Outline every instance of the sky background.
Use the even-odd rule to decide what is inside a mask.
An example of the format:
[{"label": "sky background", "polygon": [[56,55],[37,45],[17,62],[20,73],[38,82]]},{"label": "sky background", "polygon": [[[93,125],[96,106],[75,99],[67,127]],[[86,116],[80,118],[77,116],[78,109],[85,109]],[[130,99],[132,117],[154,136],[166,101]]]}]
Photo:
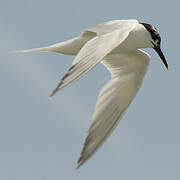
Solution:
[{"label": "sky background", "polygon": [[[0,81],[1,85],[0,92],[0,179],[5,180],[88,180],[110,179],[127,180],[135,179],[142,180],[180,180],[180,133],[179,96],[180,88],[179,34],[180,27],[179,18],[179,9],[180,3],[176,1],[153,0],[149,1],[131,1],[113,0],[109,1],[95,0],[88,1],[82,0],[78,1],[58,0],[51,1],[41,0],[31,1],[19,0],[13,1],[1,1],[0,12]],[[150,66],[142,87],[138,94],[118,126],[110,137],[96,154],[78,170],[75,169],[91,120],[97,96],[103,85],[110,79],[110,75],[104,67],[100,64],[80,80],[51,98],[49,96],[69,67],[74,57],[53,53],[12,54],[13,50],[39,47],[70,39],[80,34],[84,29],[109,20],[118,19],[129,19],[135,18],[142,22],[150,23],[156,26],[160,32],[162,40],[162,48],[170,67],[170,72],[166,71],[155,51],[151,49],[146,50],[151,56]]]}]

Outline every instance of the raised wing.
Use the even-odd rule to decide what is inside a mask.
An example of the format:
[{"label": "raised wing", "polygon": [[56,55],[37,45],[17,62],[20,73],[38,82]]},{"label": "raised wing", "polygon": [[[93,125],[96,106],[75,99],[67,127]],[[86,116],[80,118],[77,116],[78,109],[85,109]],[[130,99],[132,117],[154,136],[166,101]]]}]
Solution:
[{"label": "raised wing", "polygon": [[128,36],[130,31],[135,27],[137,22],[135,20],[135,22],[130,25],[130,24],[121,28],[102,35],[97,36],[92,39],[85,44],[80,51],[76,57],[72,64],[72,66],[62,79],[58,86],[57,87],[53,92],[51,95],[52,96],[58,91],[63,88],[69,85],[74,81],[80,78],[90,70],[98,63],[108,54],[114,49],[122,43]]},{"label": "raised wing", "polygon": [[89,133],[87,137],[80,157],[78,161],[78,168],[93,155],[97,150],[104,142],[113,130],[117,125],[123,114],[135,96],[141,85],[149,63],[149,56],[142,51],[137,50],[126,53],[109,55],[103,59],[102,63],[105,65],[112,75],[112,80],[102,89],[100,93],[95,107],[95,111],[93,117],[93,122],[89,130]]},{"label": "raised wing", "polygon": [[92,35],[90,36],[95,35],[97,35],[98,36],[106,34],[119,29],[123,29],[126,28],[126,30],[130,30],[128,29],[131,28],[135,23],[135,26],[138,22],[137,20],[133,19],[129,20],[114,20],[110,21],[100,24],[97,25],[91,28],[86,29],[82,34],[83,36],[89,35],[87,36]]}]

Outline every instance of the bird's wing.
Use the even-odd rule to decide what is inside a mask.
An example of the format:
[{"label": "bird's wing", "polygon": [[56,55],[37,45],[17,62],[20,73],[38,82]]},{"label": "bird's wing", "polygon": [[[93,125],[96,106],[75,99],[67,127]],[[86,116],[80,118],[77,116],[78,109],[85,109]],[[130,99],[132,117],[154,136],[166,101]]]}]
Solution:
[{"label": "bird's wing", "polygon": [[89,133],[85,141],[83,149],[80,157],[78,161],[78,168],[93,155],[97,150],[104,142],[113,130],[117,125],[123,114],[135,96],[141,85],[149,63],[149,56],[141,50],[137,50],[129,52],[120,54],[112,54],[105,57],[102,62],[105,65],[112,75],[112,80],[106,84],[99,94],[97,102],[95,107],[95,111],[93,117],[93,122],[89,130]]},{"label": "bird's wing", "polygon": [[90,70],[108,54],[115,48],[121,44],[128,36],[132,29],[136,26],[137,21],[136,23],[132,23],[131,25],[124,26],[120,29],[115,30],[111,32],[98,36],[97,36],[90,40],[85,44],[77,55],[75,59],[72,64],[71,68],[69,70],[61,80],[57,87],[56,88],[51,95],[52,96],[58,91],[63,88],[69,85],[74,81],[80,78]]},{"label": "bird's wing", "polygon": [[90,36],[96,35],[98,36],[106,34],[112,32],[112,31],[124,28],[127,28],[128,31],[129,27],[132,27],[133,24],[137,24],[138,22],[138,21],[134,19],[129,19],[131,20],[114,20],[110,21],[100,24],[97,25],[91,28],[86,29],[81,35],[84,36],[88,35],[86,36],[92,35]]}]

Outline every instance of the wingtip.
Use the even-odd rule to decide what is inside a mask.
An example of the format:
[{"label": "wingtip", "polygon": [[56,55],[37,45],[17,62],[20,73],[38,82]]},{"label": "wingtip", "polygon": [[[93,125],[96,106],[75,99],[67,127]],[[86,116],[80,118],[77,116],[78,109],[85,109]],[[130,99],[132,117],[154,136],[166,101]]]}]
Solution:
[{"label": "wingtip", "polygon": [[79,164],[78,163],[75,169],[78,170],[79,169],[81,165]]},{"label": "wingtip", "polygon": [[50,97],[54,96],[58,91],[62,90],[65,86],[62,86],[62,80],[60,83],[53,91],[50,95]]},{"label": "wingtip", "polygon": [[80,157],[77,162],[76,170],[78,170],[81,166],[83,164],[82,159],[82,157]]},{"label": "wingtip", "polygon": [[50,95],[49,97],[53,97],[56,93],[58,91],[57,87]]}]

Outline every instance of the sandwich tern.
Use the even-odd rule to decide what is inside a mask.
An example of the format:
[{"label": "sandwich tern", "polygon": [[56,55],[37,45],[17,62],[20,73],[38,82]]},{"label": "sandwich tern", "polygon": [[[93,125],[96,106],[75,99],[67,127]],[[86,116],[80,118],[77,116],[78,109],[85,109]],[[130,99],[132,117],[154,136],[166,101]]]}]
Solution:
[{"label": "sandwich tern", "polygon": [[132,19],[130,20],[112,20],[88,29],[82,32],[80,36],[64,42],[57,43],[51,46],[19,51],[20,52],[55,52],[70,55],[76,55],[71,67],[61,80],[58,85],[52,93],[51,96],[55,95],[58,91],[71,84],[76,80],[80,79],[84,75],[100,62],[110,71],[112,79],[107,83],[99,93],[93,116],[93,122],[89,129],[87,138],[86,138],[82,152],[78,161],[78,168],[91,157],[105,141],[117,125],[129,105],[136,95],[141,85],[148,67],[150,59],[150,56],[145,52],[139,49],[144,48],[152,48],[157,52],[165,66],[169,70],[167,62],[161,50],[161,39],[159,33],[156,28],[152,25],[144,23]]}]

